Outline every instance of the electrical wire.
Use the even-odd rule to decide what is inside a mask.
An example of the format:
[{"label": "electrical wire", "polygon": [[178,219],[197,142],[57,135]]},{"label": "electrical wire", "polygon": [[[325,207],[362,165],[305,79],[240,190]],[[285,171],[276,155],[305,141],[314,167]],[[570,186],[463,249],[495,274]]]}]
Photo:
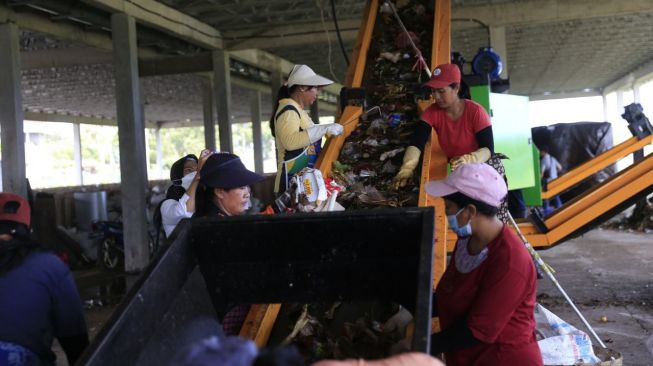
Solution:
[{"label": "electrical wire", "polygon": [[456,21],[461,22],[471,22],[476,23],[480,25],[485,28],[487,33],[488,47],[491,47],[491,42],[490,29],[489,25],[488,25],[481,21],[477,19],[473,18],[452,18],[451,20],[452,22]]},{"label": "electrical wire", "polygon": [[334,21],[335,29],[339,42],[343,56],[345,60],[347,66],[349,66],[350,62],[347,55],[341,35],[338,24],[336,11],[335,4],[335,0],[330,0],[331,4],[333,20]]},{"label": "electrical wire", "polygon": [[332,60],[332,50],[330,38],[329,34],[324,17],[324,13],[323,4],[320,3],[320,0],[316,0],[316,4],[320,10],[320,14],[321,22],[325,32],[327,40],[328,46],[328,64],[330,73],[336,83],[341,83],[335,73],[333,69]]}]

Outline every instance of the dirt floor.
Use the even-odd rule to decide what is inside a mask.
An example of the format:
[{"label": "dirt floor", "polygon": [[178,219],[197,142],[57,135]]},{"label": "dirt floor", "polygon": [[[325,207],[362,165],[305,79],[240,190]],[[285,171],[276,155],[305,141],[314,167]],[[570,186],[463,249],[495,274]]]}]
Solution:
[{"label": "dirt floor", "polygon": [[[653,233],[644,234],[619,231],[596,229],[579,238],[569,241],[551,249],[540,251],[541,257],[556,270],[556,277],[607,346],[623,354],[624,365],[635,366],[653,365],[653,349],[647,349],[646,342],[653,346]],[[128,286],[124,276],[93,269],[74,273],[85,305],[90,337],[94,338],[120,301]],[[538,301],[558,316],[580,329],[584,330],[582,324],[557,290],[547,278],[539,281]],[[57,365],[67,365],[64,354],[59,349]]]},{"label": "dirt floor", "polygon": [[[631,366],[653,366],[653,349],[647,349],[646,343],[653,341],[653,234],[632,233],[609,230],[596,229],[580,237],[539,253],[556,271],[555,276],[607,346],[623,354],[623,364]],[[582,323],[549,279],[539,280],[538,301],[558,316],[580,329],[585,330]]]}]

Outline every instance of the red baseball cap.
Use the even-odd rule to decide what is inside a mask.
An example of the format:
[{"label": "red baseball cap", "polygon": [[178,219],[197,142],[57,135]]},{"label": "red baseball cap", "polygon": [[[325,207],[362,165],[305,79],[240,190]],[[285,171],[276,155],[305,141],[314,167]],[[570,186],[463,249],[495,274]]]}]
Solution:
[{"label": "red baseball cap", "polygon": [[461,75],[460,70],[458,66],[454,64],[443,64],[438,66],[434,69],[431,77],[428,82],[425,83],[425,86],[435,89],[439,89],[444,88],[454,83],[460,84],[461,80]]},{"label": "red baseball cap", "polygon": [[0,221],[8,221],[23,224],[29,228],[31,223],[30,216],[30,207],[28,201],[21,196],[11,193],[0,193]]}]

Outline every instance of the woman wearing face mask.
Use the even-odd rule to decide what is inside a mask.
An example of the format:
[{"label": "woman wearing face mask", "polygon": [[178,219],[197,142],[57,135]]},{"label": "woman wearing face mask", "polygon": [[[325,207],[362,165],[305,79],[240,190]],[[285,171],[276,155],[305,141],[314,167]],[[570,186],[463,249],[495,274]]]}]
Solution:
[{"label": "woman wearing face mask", "polygon": [[334,82],[316,74],[311,68],[305,65],[295,65],[289,74],[287,83],[278,92],[277,103],[270,121],[271,132],[275,139],[277,150],[278,169],[275,184],[274,192],[278,194],[286,191],[288,179],[295,173],[305,167],[313,167],[320,150],[321,139],[325,134],[336,135],[342,134],[344,128],[339,124],[335,123],[329,124],[315,124],[304,109],[309,107],[316,101],[320,87],[331,84]]},{"label": "woman wearing face mask", "polygon": [[[250,190],[249,185],[264,180],[263,176],[250,171],[245,167],[238,156],[230,153],[215,153],[210,155],[199,172],[201,177],[196,192],[196,210],[193,217],[222,217],[243,215],[250,206]],[[226,313],[221,321],[225,335],[238,335],[250,307],[249,305],[237,305]]]},{"label": "woman wearing face mask", "polygon": [[[159,208],[155,213],[160,213],[159,217],[155,216],[154,220],[156,225],[163,228],[166,237],[169,237],[177,225],[182,219],[191,217],[195,211],[195,191],[199,181],[199,176],[197,172],[201,164],[197,157],[193,154],[189,154],[176,161],[172,166],[170,172],[170,177],[172,184],[167,190],[165,199],[160,203]],[[200,155],[203,162],[210,152],[209,150],[203,150]]]},{"label": "woman wearing face mask", "polygon": [[514,232],[496,216],[500,205],[507,193],[505,181],[493,168],[486,164],[469,163],[461,166],[449,175],[446,179],[427,183],[426,190],[431,195],[444,198],[448,222],[459,238],[449,264],[437,287],[434,314],[439,316],[442,331],[433,335],[431,340],[432,354],[445,353],[447,365],[542,365],[542,358],[534,334],[535,325],[534,312],[536,289],[536,273],[530,255]]}]

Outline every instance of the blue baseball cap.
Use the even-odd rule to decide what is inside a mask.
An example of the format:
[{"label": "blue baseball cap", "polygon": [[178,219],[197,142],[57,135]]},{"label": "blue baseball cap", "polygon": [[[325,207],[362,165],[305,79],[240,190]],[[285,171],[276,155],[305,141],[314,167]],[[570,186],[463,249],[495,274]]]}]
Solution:
[{"label": "blue baseball cap", "polygon": [[238,156],[230,153],[214,153],[205,162],[200,172],[200,183],[213,188],[229,189],[246,186],[264,180],[265,177],[251,171],[246,168]]}]

